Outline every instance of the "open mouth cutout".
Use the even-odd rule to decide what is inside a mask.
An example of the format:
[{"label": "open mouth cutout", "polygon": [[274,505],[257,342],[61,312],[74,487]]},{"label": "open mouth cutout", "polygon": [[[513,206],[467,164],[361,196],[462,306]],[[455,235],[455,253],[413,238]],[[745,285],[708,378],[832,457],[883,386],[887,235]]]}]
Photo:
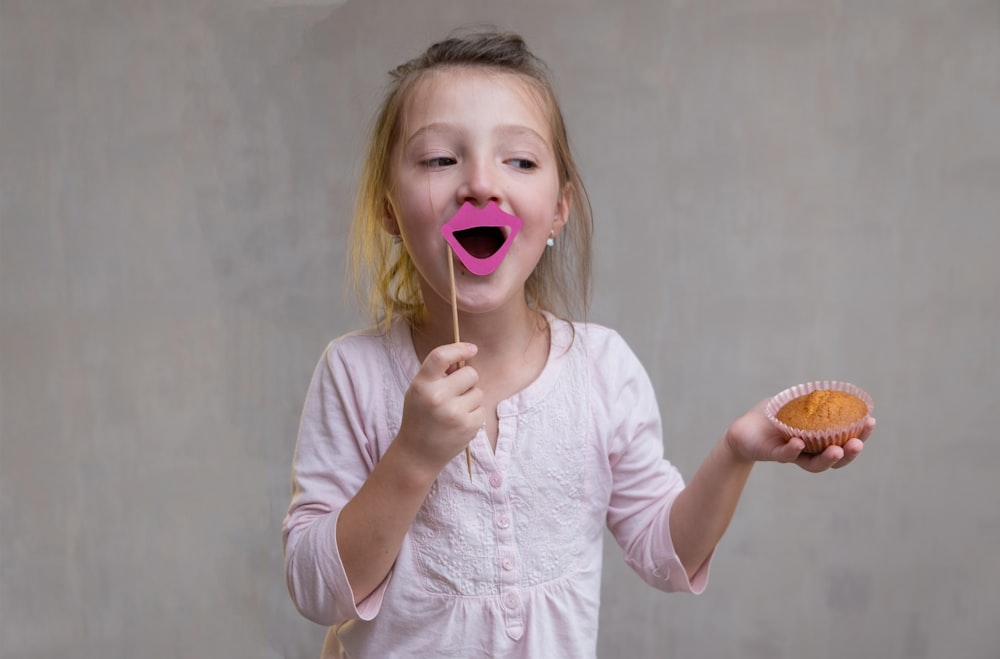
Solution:
[{"label": "open mouth cutout", "polygon": [[482,276],[490,274],[497,269],[508,251],[523,222],[521,218],[504,212],[494,202],[490,202],[482,209],[477,208],[466,201],[451,219],[442,226],[441,232],[465,268],[474,274]]}]

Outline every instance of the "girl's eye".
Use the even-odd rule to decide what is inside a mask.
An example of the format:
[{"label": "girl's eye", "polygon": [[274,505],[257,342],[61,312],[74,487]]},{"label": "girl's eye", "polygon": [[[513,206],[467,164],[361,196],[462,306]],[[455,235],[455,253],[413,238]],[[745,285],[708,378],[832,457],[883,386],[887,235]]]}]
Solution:
[{"label": "girl's eye", "polygon": [[421,162],[425,165],[432,168],[439,168],[456,164],[457,161],[453,158],[441,156],[443,157],[436,157],[427,159]]},{"label": "girl's eye", "polygon": [[534,161],[527,159],[516,158],[508,160],[508,162],[518,169],[522,169],[527,170],[533,169],[538,166]]}]

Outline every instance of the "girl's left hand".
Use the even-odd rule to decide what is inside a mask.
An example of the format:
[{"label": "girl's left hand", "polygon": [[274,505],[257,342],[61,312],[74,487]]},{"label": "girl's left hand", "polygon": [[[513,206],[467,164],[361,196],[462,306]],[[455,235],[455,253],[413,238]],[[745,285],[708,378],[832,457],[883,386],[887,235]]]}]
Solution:
[{"label": "girl's left hand", "polygon": [[730,449],[737,458],[749,461],[768,461],[794,463],[806,471],[817,473],[833,468],[841,468],[849,464],[861,453],[865,441],[871,434],[875,426],[875,418],[870,418],[859,437],[850,439],[844,446],[829,446],[822,453],[816,454],[803,453],[805,445],[801,438],[795,437],[788,440],[768,419],[764,412],[768,399],[765,399],[734,422],[727,431],[725,438]]}]

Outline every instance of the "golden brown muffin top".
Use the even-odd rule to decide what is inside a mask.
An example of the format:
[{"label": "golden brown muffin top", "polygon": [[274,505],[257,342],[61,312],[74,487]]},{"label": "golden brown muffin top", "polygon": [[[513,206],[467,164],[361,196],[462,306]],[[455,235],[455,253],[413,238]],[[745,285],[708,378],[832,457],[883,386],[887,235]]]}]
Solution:
[{"label": "golden brown muffin top", "polygon": [[868,411],[866,404],[858,397],[846,392],[831,390],[817,390],[808,394],[795,398],[784,405],[775,415],[778,420],[793,428],[804,430],[826,430],[853,423],[867,415]]}]

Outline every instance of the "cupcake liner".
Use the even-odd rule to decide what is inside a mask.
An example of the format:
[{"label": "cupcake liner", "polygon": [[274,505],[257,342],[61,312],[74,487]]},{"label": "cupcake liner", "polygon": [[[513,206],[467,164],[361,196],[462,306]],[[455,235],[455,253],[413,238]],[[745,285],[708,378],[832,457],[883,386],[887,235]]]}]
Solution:
[{"label": "cupcake liner", "polygon": [[[801,437],[805,443],[804,453],[821,453],[827,446],[834,445],[842,446],[850,439],[859,436],[872,412],[874,407],[873,401],[870,395],[859,387],[849,383],[837,381],[814,381],[791,387],[775,395],[766,405],[765,413],[772,424],[776,427],[789,439],[793,437]],[[829,390],[845,392],[854,395],[863,401],[867,408],[867,414],[854,423],[825,430],[804,430],[792,428],[777,419],[775,415],[784,405],[794,399],[817,390]]]}]

